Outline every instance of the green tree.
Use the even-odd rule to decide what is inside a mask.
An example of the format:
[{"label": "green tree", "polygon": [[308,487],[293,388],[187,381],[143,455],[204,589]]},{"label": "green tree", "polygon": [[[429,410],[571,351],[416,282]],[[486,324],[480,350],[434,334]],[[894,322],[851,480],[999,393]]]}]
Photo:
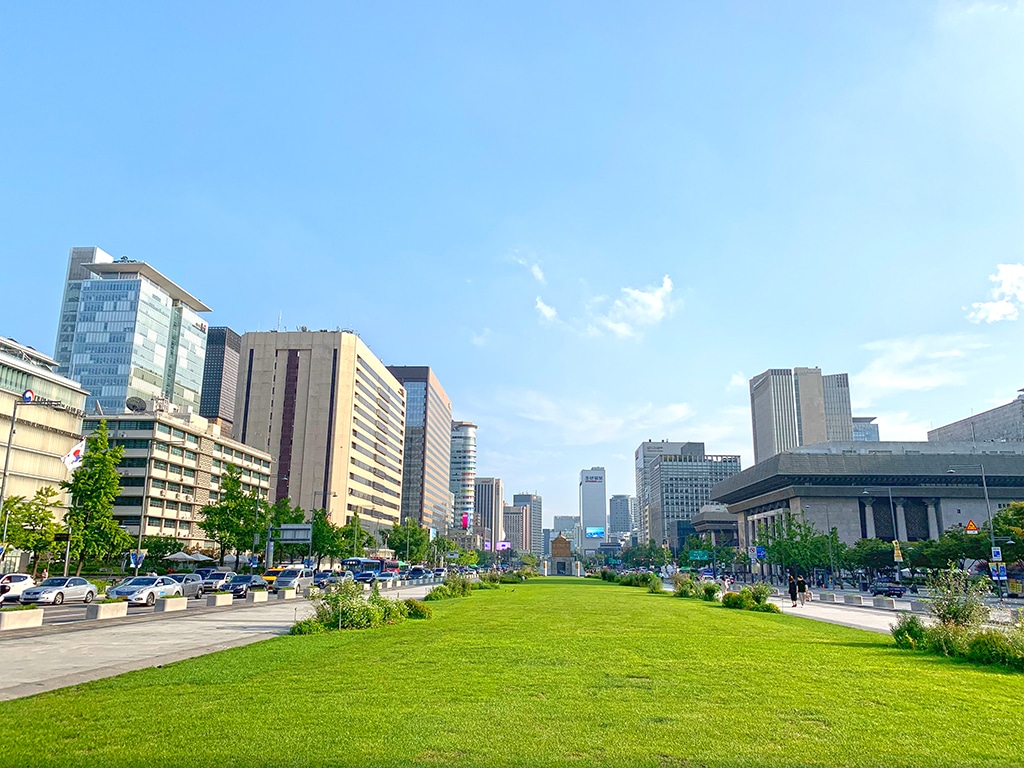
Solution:
[{"label": "green tree", "polygon": [[[293,506],[289,497],[285,497],[270,505],[268,510],[269,518],[268,523],[270,527],[276,528],[282,525],[302,523],[306,521],[306,513],[299,505]],[[289,561],[294,561],[306,555],[310,550],[310,544],[294,543],[292,544],[277,544],[275,550],[275,558],[278,562]],[[260,539],[262,543],[267,533],[267,528],[263,528]]]},{"label": "green tree", "polygon": [[431,561],[437,564],[444,564],[447,560],[446,555],[450,552],[460,552],[461,550],[453,540],[439,536],[430,542],[428,554]]},{"label": "green tree", "polygon": [[355,513],[340,529],[340,549],[343,557],[365,557],[366,549],[376,546],[376,539],[372,534],[362,528],[359,516]]},{"label": "green tree", "polygon": [[115,521],[112,514],[113,503],[120,493],[119,475],[117,469],[123,457],[123,447],[110,445],[106,421],[102,419],[92,434],[88,436],[81,466],[75,470],[70,481],[63,481],[61,486],[71,494],[71,502],[64,519],[71,534],[71,557],[77,560],[76,575],[80,573],[86,558],[106,558],[123,552],[132,546],[133,540]]},{"label": "green tree", "polygon": [[221,478],[221,495],[218,503],[203,507],[204,518],[200,525],[210,538],[218,543],[220,550],[220,564],[223,565],[226,551],[231,548],[235,553],[237,569],[240,554],[253,548],[256,535],[265,536],[271,518],[269,505],[252,492],[242,490],[239,468],[229,464]]},{"label": "green tree", "polygon": [[812,523],[804,519],[803,515],[787,513],[783,517],[781,525],[774,527],[762,526],[758,529],[755,545],[764,546],[767,563],[807,574],[816,567],[827,568],[830,561],[829,554],[830,542],[833,547],[832,559],[835,560],[835,549],[839,544],[834,529],[828,537]]},{"label": "green tree", "polygon": [[[540,558],[532,552],[529,551],[519,552],[518,557],[520,561],[524,566],[528,566],[533,568],[537,568],[540,562]],[[468,564],[476,564],[474,563],[465,563]]]},{"label": "green tree", "polygon": [[397,558],[410,562],[420,563],[427,559],[429,546],[429,531],[423,528],[410,518],[406,518],[401,524],[389,530],[386,539],[388,547],[394,551]]},{"label": "green tree", "polygon": [[30,552],[32,556],[32,576],[36,575],[41,560],[45,558],[48,563],[52,558],[55,547],[54,534],[58,531],[54,519],[54,513],[60,507],[59,493],[51,486],[44,486],[36,491],[32,499],[26,500],[22,497],[13,497],[5,500],[4,508],[11,512],[9,527],[10,544],[19,549]]},{"label": "green tree", "polygon": [[351,554],[351,549],[352,536],[348,540],[350,545],[348,550],[345,549],[345,530],[341,527],[334,525],[325,509],[313,510],[312,525],[312,550],[317,559],[317,568],[319,568],[322,560],[326,558],[333,561],[343,559]]},{"label": "green tree", "polygon": [[146,556],[147,570],[151,562],[154,565],[165,557],[181,550],[182,544],[178,539],[173,536],[144,536],[142,544],[142,548],[146,550]]}]

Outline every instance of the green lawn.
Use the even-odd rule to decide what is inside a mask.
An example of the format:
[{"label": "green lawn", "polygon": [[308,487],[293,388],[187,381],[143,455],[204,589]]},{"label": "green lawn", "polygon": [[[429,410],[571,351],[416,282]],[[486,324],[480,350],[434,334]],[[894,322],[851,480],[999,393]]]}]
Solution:
[{"label": "green lawn", "polygon": [[0,705],[0,765],[195,766],[592,766],[1015,766],[1024,758],[1024,675],[896,650],[886,636],[784,616],[749,613],[595,581],[548,578],[433,605],[435,618],[377,630],[280,639]]}]

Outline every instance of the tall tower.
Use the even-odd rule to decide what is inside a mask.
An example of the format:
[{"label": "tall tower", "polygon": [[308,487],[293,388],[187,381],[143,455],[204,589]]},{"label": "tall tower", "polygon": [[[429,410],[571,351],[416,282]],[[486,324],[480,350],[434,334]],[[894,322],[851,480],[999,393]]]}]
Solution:
[{"label": "tall tower", "polygon": [[539,557],[543,556],[543,529],[542,516],[543,504],[541,495],[528,493],[519,493],[513,495],[513,505],[528,507],[529,547],[530,551]]},{"label": "tall tower", "polygon": [[451,401],[431,368],[424,366],[389,366],[388,370],[406,389],[406,403],[405,460],[403,474],[402,503],[402,520],[410,518],[439,535],[444,533],[453,514],[449,486],[451,447]]},{"label": "tall tower", "polygon": [[613,540],[625,537],[632,531],[631,496],[623,494],[611,495],[609,503],[609,538]]},{"label": "tall tower", "polygon": [[458,530],[472,530],[475,490],[477,425],[470,422],[456,421],[451,423],[451,449],[449,489],[454,496],[453,518],[449,522],[449,527]]},{"label": "tall tower", "polygon": [[583,530],[583,553],[596,551],[607,538],[607,508],[606,475],[604,467],[594,467],[580,472],[579,493],[580,514]]},{"label": "tall tower", "polygon": [[474,496],[474,511],[472,525],[474,531],[486,536],[486,541],[490,542],[492,552],[497,541],[503,540],[504,530],[503,519],[504,497],[504,485],[500,478],[493,478],[477,477],[475,481]]},{"label": "tall tower", "polygon": [[209,327],[203,378],[202,392],[199,411],[200,416],[220,425],[224,434],[231,436],[234,417],[241,337],[231,329],[226,327]]}]

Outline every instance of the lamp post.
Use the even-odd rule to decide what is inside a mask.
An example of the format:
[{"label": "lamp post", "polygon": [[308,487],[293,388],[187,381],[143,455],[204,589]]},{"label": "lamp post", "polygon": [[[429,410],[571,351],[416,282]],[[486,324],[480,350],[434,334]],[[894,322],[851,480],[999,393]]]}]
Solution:
[{"label": "lamp post", "polygon": [[[973,464],[951,465],[947,471],[948,474],[957,474],[957,470],[974,469],[979,470],[981,478],[986,506],[991,545],[994,550],[996,545],[996,541],[989,494],[987,484],[987,479],[984,464]],[[996,582],[999,599],[1003,600],[1003,594],[1002,583],[997,574]]]},{"label": "lamp post", "polygon": [[[12,410],[9,434],[6,449],[3,471],[0,480],[0,510],[3,510],[8,476],[17,416],[17,411],[20,406],[46,406],[65,411],[68,407],[60,400],[36,398],[33,390],[27,389],[22,394],[20,399],[15,399]],[[3,532],[0,542],[6,546],[10,510],[6,510],[4,514]]]},{"label": "lamp post", "polygon": [[[883,490],[887,491],[893,528],[893,539],[898,542],[899,536],[894,503],[893,499],[891,485],[884,488],[865,488],[862,495],[866,495]],[[896,581],[901,582],[901,568],[897,562],[896,569]]]}]

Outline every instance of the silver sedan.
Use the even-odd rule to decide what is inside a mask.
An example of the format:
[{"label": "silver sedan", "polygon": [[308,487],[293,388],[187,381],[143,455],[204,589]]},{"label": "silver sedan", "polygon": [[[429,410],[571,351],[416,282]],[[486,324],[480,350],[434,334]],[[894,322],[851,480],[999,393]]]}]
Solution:
[{"label": "silver sedan", "polygon": [[59,605],[68,600],[80,600],[89,604],[95,597],[97,593],[97,587],[81,577],[50,577],[36,586],[28,588],[21,593],[19,600],[22,604],[37,604],[44,603]]},{"label": "silver sedan", "polygon": [[135,577],[108,591],[108,595],[113,598],[122,598],[133,604],[155,605],[157,599],[161,597],[182,594],[182,585],[168,577]]}]

